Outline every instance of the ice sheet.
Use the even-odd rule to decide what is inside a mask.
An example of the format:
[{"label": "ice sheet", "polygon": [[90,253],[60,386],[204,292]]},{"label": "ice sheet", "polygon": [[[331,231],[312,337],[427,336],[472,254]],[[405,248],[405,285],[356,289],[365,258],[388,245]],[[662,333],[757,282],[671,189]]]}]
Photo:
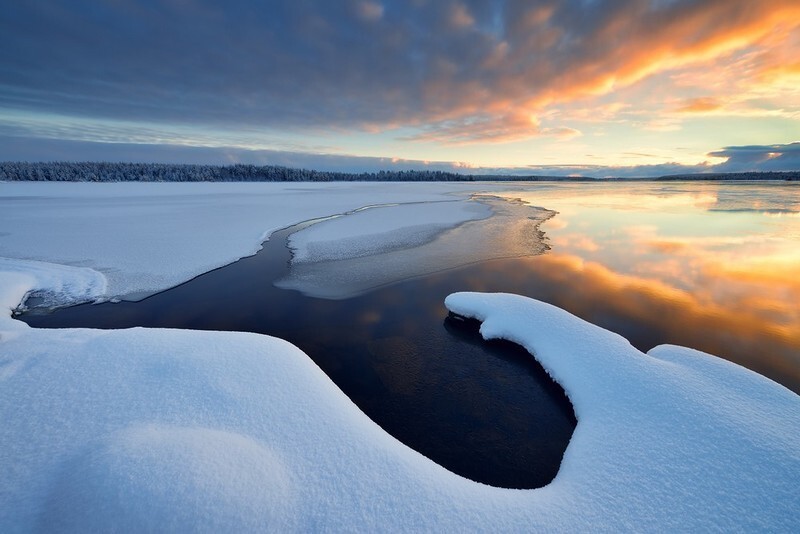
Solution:
[{"label": "ice sheet", "polygon": [[292,264],[312,263],[362,257],[411,248],[427,243],[446,230],[468,221],[484,219],[493,214],[487,205],[475,202],[454,200],[435,202],[395,204],[386,206],[369,206],[344,215],[325,220],[290,235],[289,245],[292,250]]},{"label": "ice sheet", "polygon": [[266,238],[275,230],[306,220],[349,212],[367,205],[452,200],[485,187],[477,184],[357,183],[29,183],[0,183],[0,257],[35,260],[80,267],[90,267],[107,278],[106,297],[138,298],[176,285],[203,273],[257,252]]},{"label": "ice sheet", "polygon": [[407,204],[390,208],[376,208],[323,222],[296,233],[289,241],[297,250],[288,275],[275,283],[278,287],[297,290],[309,296],[332,299],[350,298],[381,286],[482,261],[539,254],[547,249],[538,225],[552,216],[554,212],[516,202],[479,194],[471,199],[458,202],[417,205]]}]

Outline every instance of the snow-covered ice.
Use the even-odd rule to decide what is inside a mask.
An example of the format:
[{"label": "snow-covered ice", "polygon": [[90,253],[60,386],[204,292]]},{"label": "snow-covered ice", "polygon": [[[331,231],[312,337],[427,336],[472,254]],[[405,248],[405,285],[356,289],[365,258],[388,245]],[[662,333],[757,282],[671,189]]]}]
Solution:
[{"label": "snow-covered ice", "polygon": [[[289,245],[293,252],[292,263],[309,263],[367,256],[383,253],[393,250],[413,248],[431,241],[439,234],[456,225],[471,220],[488,218],[491,214],[489,207],[479,203],[453,200],[415,204],[394,204],[386,206],[369,206],[347,215],[326,220],[294,233],[289,237]],[[413,212],[408,211],[413,205]]]},{"label": "snow-covered ice", "polygon": [[290,237],[290,244],[294,251],[289,273],[275,284],[280,288],[297,290],[309,296],[333,299],[349,298],[381,286],[482,261],[539,254],[547,249],[538,226],[555,213],[511,200],[504,200],[487,195],[474,195],[470,200],[374,208],[319,223],[297,232]]},{"label": "snow-covered ice", "polygon": [[[215,184],[197,195],[187,195],[184,183],[138,189],[135,184],[27,184],[18,188],[2,183],[0,255],[10,257],[0,267],[0,531],[261,531],[265,530],[542,531],[800,531],[800,397],[772,381],[729,362],[685,348],[662,345],[643,355],[624,339],[547,304],[508,294],[452,294],[445,303],[454,312],[481,320],[483,337],[508,339],[524,345],[564,388],[579,420],[556,479],[540,490],[504,490],[472,482],[449,472],[395,440],[366,417],[301,351],[284,341],[257,334],[135,328],[126,330],[32,329],[10,314],[28,292],[87,300],[177,284],[205,265],[217,265],[253,251],[267,231],[309,218],[344,213],[365,205],[452,200],[453,190],[465,197],[479,186],[355,184],[225,188],[231,184]],[[154,248],[137,240],[160,228]],[[102,249],[117,240],[130,242],[112,254]],[[154,255],[160,247],[175,246],[174,254]],[[107,210],[110,222],[98,224],[97,214]]]},{"label": "snow-covered ice", "polygon": [[[403,203],[405,220],[414,221],[416,210],[424,208],[426,202],[464,200],[481,186],[473,184],[442,184],[322,183],[50,183],[10,182],[0,184],[0,257],[33,260],[95,269],[107,278],[106,297],[138,298],[176,285],[203,273],[256,253],[263,242],[273,231],[307,220],[351,212],[368,205]],[[440,230],[449,223],[446,216],[440,216],[436,222]],[[465,220],[459,213],[446,212],[457,217],[450,224],[455,225]]]}]

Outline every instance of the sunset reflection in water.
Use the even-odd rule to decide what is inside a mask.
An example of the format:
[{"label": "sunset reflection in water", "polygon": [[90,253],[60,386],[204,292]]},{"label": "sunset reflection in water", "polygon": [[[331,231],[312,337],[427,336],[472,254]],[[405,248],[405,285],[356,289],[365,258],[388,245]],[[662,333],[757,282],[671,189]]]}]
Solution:
[{"label": "sunset reflection in water", "polygon": [[582,183],[554,187],[515,189],[502,195],[560,212],[542,226],[552,250],[545,255],[524,259],[525,269],[498,261],[492,268],[506,271],[494,278],[508,278],[509,285],[528,285],[530,296],[547,300],[593,322],[627,336],[638,348],[649,349],[655,340],[694,347],[729,359],[776,379],[800,392],[800,246],[800,184],[786,183],[746,184],[670,183],[660,184]]}]

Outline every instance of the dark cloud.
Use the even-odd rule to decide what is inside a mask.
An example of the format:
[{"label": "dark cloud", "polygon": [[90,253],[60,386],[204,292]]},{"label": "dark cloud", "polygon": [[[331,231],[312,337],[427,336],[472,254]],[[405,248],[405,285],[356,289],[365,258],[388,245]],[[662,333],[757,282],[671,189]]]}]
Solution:
[{"label": "dark cloud", "polygon": [[294,0],[259,2],[247,0],[34,0],[6,2],[0,20],[0,107],[96,118],[288,128],[419,127],[426,137],[445,142],[451,137],[472,142],[549,134],[519,118],[548,104],[603,92],[610,84],[628,85],[658,69],[694,61],[710,51],[724,50],[733,34],[738,47],[765,34],[779,15],[788,21],[797,11],[796,0],[658,0],[619,0],[611,2],[576,0],[412,1],[390,0]]},{"label": "dark cloud", "polygon": [[376,172],[382,170],[436,170],[465,173],[472,170],[457,162],[432,162],[402,159],[273,150],[249,150],[236,147],[200,147],[165,144],[104,143],[82,141],[6,136],[0,134],[0,161],[29,161],[33,162],[66,161],[95,161],[149,163],[183,163],[221,165],[238,163],[260,165],[273,165],[327,171],[358,172]]},{"label": "dark cloud", "polygon": [[272,165],[328,171],[357,172],[376,172],[382,170],[438,170],[465,174],[502,175],[580,176],[601,178],[614,177],[652,177],[673,174],[710,172],[717,169],[707,165],[690,166],[675,164],[648,165],[621,167],[590,165],[560,165],[492,168],[488,167],[472,167],[460,162],[430,161],[305,152],[286,150],[249,150],[236,147],[196,147],[167,144],[101,143],[96,142],[53,139],[37,139],[0,133],[0,161],[94,161],[160,163],[190,163],[219,165],[239,163],[259,165]]},{"label": "dark cloud", "polygon": [[800,141],[787,144],[739,146],[726,147],[719,151],[711,152],[708,156],[728,158],[726,162],[715,166],[715,171],[720,172],[782,171],[791,171],[800,169]]}]

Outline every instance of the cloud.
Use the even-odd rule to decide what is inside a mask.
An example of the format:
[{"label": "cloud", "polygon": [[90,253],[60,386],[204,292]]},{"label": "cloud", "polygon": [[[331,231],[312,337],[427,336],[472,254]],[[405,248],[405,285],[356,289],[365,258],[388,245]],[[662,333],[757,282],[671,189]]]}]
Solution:
[{"label": "cloud", "polygon": [[452,26],[460,29],[469,28],[475,24],[475,20],[464,4],[458,3],[451,4],[449,21]]},{"label": "cloud", "polygon": [[725,162],[715,166],[714,171],[719,172],[782,171],[800,170],[800,141],[787,144],[740,146],[730,146],[707,154],[712,157],[727,158]]},{"label": "cloud", "polygon": [[366,157],[357,155],[279,150],[244,149],[239,147],[221,146],[192,146],[161,143],[111,143],[54,139],[33,139],[20,136],[8,136],[0,134],[0,161],[96,161],[150,163],[177,163],[219,165],[236,164],[271,165],[327,171],[356,172],[377,172],[383,170],[424,170],[469,173],[482,171],[462,162],[432,161],[415,160],[393,157]]},{"label": "cloud", "polygon": [[678,112],[685,113],[702,113],[717,110],[723,106],[715,97],[700,97],[699,98],[687,99],[677,110]]},{"label": "cloud", "polygon": [[384,7],[380,4],[376,2],[366,1],[361,1],[356,8],[358,13],[361,18],[371,21],[379,20],[383,15],[384,11]]},{"label": "cloud", "polygon": [[[754,71],[738,73],[748,84],[775,88],[797,72],[787,58],[800,56],[797,33],[800,22],[800,5],[794,0],[711,0],[586,2],[582,0],[439,1],[435,2],[290,0],[261,3],[233,0],[222,3],[209,0],[118,0],[99,5],[93,0],[73,0],[69,2],[9,2],[0,19],[0,48],[5,52],[0,69],[0,108],[104,119],[299,130],[320,128],[381,130],[403,127],[419,131],[418,139],[463,143],[500,142],[549,134],[518,117],[541,117],[554,106],[616,91],[651,76],[682,69],[706,69],[748,53],[755,56]],[[568,132],[569,124],[555,124],[551,133]]]}]

